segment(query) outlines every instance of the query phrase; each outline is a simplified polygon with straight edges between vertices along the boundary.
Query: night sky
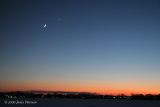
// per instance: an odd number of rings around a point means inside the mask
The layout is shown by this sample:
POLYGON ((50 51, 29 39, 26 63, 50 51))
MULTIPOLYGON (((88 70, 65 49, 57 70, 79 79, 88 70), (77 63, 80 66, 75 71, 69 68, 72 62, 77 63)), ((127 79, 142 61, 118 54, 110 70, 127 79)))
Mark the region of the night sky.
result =
POLYGON ((82 91, 104 93, 113 93, 111 94, 123 93, 127 94, 132 93, 160 93, 160 0, 1 0, 0 3, 0 52, 0 91, 25 90, 37 90, 82 91))

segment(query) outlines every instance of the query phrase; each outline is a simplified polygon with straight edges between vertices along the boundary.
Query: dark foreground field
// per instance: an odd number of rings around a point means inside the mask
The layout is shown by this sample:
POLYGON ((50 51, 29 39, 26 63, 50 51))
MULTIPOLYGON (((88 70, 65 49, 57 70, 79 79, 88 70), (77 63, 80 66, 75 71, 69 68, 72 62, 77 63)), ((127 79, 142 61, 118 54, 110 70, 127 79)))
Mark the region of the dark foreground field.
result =
POLYGON ((1 98, 0 103, 0 107, 32 107, 160 107, 160 101, 158 100, 129 100, 107 99, 21 99, 15 100, 17 99, 11 100, 13 99, 3 100, 1 98))

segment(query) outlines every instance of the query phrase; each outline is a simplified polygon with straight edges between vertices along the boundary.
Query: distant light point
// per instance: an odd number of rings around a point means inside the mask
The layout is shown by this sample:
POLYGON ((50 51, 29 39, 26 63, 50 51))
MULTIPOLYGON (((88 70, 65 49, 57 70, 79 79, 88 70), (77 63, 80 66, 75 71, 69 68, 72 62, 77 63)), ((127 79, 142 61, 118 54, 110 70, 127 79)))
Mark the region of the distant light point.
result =
POLYGON ((58 17, 60 18, 57 18, 58 21, 62 21, 62 18, 58 17))

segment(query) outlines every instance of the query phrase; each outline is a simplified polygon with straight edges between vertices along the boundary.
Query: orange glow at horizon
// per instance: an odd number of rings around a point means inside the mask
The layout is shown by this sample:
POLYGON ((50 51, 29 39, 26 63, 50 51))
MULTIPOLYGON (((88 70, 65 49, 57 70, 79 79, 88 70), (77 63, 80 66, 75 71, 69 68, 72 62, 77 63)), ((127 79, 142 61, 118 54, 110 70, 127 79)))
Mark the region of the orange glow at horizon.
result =
POLYGON ((47 84, 43 84, 42 86, 42 83, 37 84, 31 83, 27 83, 29 84, 6 84, 0 85, 1 86, 0 91, 22 91, 35 90, 52 91, 66 91, 83 92, 87 92, 103 94, 110 94, 114 95, 123 94, 127 95, 136 94, 160 94, 160 91, 152 88, 148 89, 143 88, 139 89, 138 88, 132 89, 134 88, 127 88, 129 89, 125 88, 124 89, 122 88, 113 88, 98 86, 100 87, 96 86, 89 86, 83 85, 83 86, 79 84, 78 85, 66 84, 53 84, 55 85, 47 84))

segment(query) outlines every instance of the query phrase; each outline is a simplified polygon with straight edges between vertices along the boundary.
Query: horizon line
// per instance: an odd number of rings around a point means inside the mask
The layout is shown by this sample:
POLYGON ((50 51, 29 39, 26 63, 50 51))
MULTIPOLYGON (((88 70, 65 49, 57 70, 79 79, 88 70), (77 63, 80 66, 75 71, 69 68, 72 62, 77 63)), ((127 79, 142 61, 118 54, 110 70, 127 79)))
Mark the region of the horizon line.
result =
POLYGON ((154 93, 132 93, 128 94, 122 93, 117 94, 105 93, 104 94, 96 92, 81 91, 67 91, 57 90, 59 91, 53 90, 18 90, 4 91, 0 90, 0 93, 15 92, 31 92, 35 93, 33 92, 37 93, 35 92, 44 93, 42 92, 46 93, 44 92, 49 93, 59 92, 66 93, 87 93, 91 94, 104 95, 118 96, 119 95, 129 96, 136 95, 150 95, 148 94, 153 95, 160 95, 160 93, 152 94, 154 93))

